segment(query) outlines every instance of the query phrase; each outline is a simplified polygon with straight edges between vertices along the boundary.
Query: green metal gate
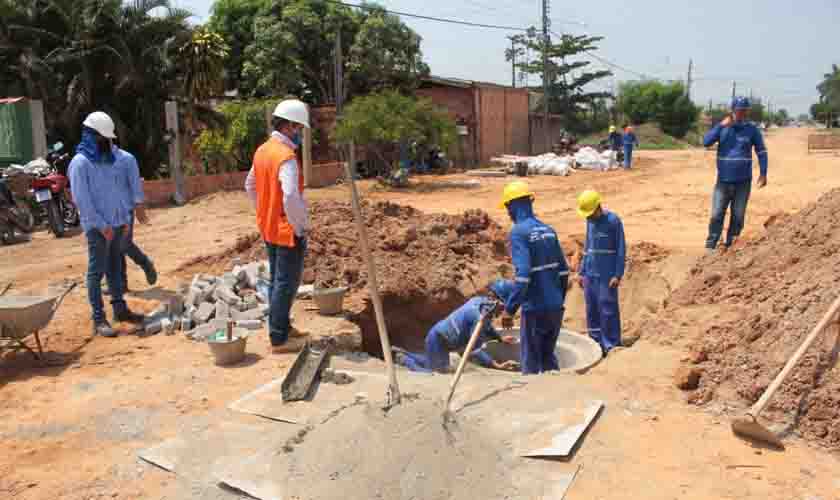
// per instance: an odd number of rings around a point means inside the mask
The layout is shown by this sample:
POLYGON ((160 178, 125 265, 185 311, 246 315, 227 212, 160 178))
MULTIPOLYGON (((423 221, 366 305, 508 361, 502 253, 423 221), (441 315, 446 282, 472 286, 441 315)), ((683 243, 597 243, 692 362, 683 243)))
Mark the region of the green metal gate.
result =
POLYGON ((28 100, 17 100, 4 102, 0 101, 0 166, 6 166, 14 163, 23 164, 33 159, 33 142, 31 116, 28 100))

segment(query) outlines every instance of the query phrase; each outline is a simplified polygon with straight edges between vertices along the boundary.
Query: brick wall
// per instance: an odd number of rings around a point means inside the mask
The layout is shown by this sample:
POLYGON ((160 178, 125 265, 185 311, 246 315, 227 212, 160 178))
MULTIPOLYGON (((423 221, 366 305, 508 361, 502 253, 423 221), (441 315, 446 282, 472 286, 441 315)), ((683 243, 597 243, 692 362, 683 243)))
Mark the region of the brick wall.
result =
POLYGON ((477 149, 476 118, 474 113, 476 89, 472 87, 464 88, 449 86, 430 86, 416 90, 416 96, 428 98, 437 105, 447 110, 450 117, 457 123, 468 127, 468 136, 458 136, 458 140, 450 152, 450 156, 458 166, 475 165, 478 160, 477 149))
POLYGON ((487 163, 492 157, 504 154, 527 154, 529 150, 528 99, 528 93, 526 89, 515 89, 506 87, 486 86, 480 86, 480 114, 480 158, 482 163, 487 163))
MULTIPOLYGON (((225 174, 190 176, 185 178, 187 201, 209 194, 222 191, 243 191, 246 177, 248 172, 234 172, 225 174)), ((330 186, 336 184, 338 180, 344 177, 343 163, 333 162, 313 164, 309 188, 316 188, 330 186)), ((144 189, 147 205, 154 206, 160 206, 170 204, 175 190, 174 180, 164 179, 166 180, 144 181, 144 189)))
POLYGON ((558 117, 549 117, 549 144, 546 148, 542 114, 535 114, 530 117, 532 152, 535 156, 541 154, 551 151, 551 147, 557 140, 563 128, 561 119, 558 117))

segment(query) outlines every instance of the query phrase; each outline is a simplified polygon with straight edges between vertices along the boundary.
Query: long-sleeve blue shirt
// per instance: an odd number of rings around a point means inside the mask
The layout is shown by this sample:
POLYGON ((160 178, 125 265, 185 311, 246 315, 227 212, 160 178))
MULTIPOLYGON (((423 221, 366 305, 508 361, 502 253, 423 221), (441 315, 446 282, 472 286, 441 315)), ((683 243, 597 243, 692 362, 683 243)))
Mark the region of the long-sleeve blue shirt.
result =
POLYGON ((553 228, 542 223, 533 214, 532 202, 526 198, 511 201, 508 208, 514 222, 510 236, 512 259, 515 268, 514 291, 505 303, 505 310, 512 315, 521 306, 524 312, 547 312, 561 310, 564 305, 569 272, 567 263, 556 233, 553 228))
POLYGON ((94 162, 81 152, 76 154, 68 168, 73 199, 79 210, 82 228, 85 232, 94 229, 99 230, 131 224, 135 205, 143 203, 144 197, 137 161, 133 155, 114 146, 113 151, 113 163, 104 158, 94 162))
POLYGON ((752 150, 754 149, 759 161, 760 174, 766 177, 768 168, 768 154, 761 131, 753 122, 736 122, 727 127, 723 127, 719 124, 715 125, 704 137, 704 147, 710 147, 717 142, 717 163, 718 181, 728 183, 747 181, 752 179, 752 150))
MULTIPOLYGON (((473 298, 435 325, 432 330, 445 339, 447 349, 451 351, 459 351, 465 348, 473 331, 483 312, 495 306, 494 302, 487 297, 479 296, 473 298)), ((483 366, 492 366, 492 358, 480 347, 489 340, 500 340, 500 336, 493 326, 489 316, 485 321, 476 344, 476 348, 470 353, 471 358, 483 366)))
POLYGON ((624 147, 632 149, 634 146, 638 146, 639 142, 636 135, 632 132, 627 132, 623 134, 623 143, 624 147))
POLYGON ((625 273, 626 246, 623 225, 619 217, 614 213, 604 210, 601 216, 594 220, 587 220, 587 230, 583 261, 581 267, 580 274, 585 277, 606 279, 608 280, 614 277, 621 279, 625 273))

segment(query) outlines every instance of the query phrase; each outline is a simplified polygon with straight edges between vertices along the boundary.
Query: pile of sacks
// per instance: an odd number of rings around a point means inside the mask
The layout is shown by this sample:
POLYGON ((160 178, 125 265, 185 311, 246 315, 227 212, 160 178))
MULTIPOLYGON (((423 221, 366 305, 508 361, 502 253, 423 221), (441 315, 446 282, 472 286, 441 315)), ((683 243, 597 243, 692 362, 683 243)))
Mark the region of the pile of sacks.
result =
POLYGON ((548 153, 539 156, 529 157, 527 161, 528 165, 528 171, 529 175, 545 175, 566 176, 570 175, 572 168, 572 156, 559 156, 553 153, 548 153))
POLYGON ((162 331, 167 334, 173 334, 177 330, 183 331, 188 338, 199 341, 205 341, 232 322, 236 328, 253 331, 263 329, 268 311, 268 270, 267 262, 255 262, 245 265, 234 265, 233 270, 219 277, 206 274, 197 274, 189 285, 183 285, 176 295, 171 298, 169 302, 150 315, 145 327, 146 334, 155 334, 162 331))
POLYGON ((617 167, 616 162, 616 155, 614 151, 607 150, 603 152, 599 152, 593 148, 589 147, 583 147, 574 155, 574 159, 577 169, 605 171, 617 167))

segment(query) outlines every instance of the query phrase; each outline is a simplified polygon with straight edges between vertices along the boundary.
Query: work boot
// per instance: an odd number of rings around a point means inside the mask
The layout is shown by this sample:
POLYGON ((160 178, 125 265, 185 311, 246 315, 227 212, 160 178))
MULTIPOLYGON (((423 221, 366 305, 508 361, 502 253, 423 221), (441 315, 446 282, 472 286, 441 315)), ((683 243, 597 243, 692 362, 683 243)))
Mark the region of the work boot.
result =
POLYGON ((296 353, 302 350, 306 343, 305 339, 299 338, 289 338, 286 343, 278 345, 272 345, 271 350, 272 354, 283 354, 296 353))
POLYGON ((147 283, 151 286, 155 285, 158 278, 158 274, 154 265, 154 262, 149 258, 149 263, 147 268, 143 268, 146 276, 147 283))
POLYGON ((100 336, 108 338, 113 338, 118 336, 117 332, 115 331, 107 321, 101 321, 94 324, 93 332, 94 336, 100 336))
POLYGON ((120 313, 115 315, 117 322, 123 322, 137 324, 142 324, 146 317, 142 314, 135 313, 127 309, 120 313))

